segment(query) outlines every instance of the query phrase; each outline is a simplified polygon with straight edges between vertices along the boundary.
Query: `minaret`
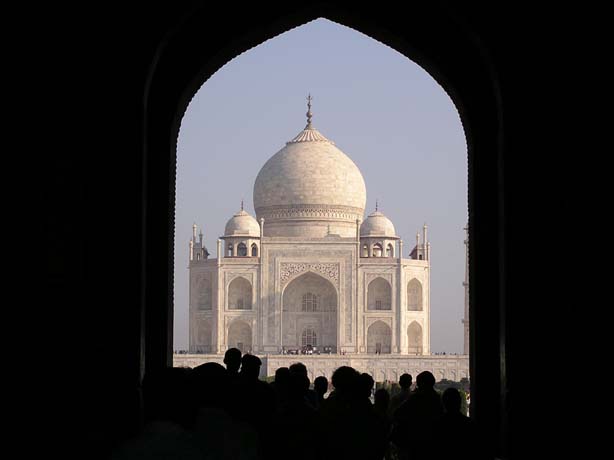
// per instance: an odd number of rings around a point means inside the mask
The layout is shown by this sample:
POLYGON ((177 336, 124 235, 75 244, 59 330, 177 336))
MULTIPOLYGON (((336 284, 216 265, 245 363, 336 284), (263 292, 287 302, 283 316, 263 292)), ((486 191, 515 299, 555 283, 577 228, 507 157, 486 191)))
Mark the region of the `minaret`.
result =
POLYGON ((468 224, 464 229, 466 234, 464 242, 465 248, 466 257, 465 272, 465 279, 462 284, 464 288, 465 293, 464 298, 464 318, 462 321, 464 329, 464 343, 463 354, 469 354, 469 277, 468 279, 469 274, 468 269, 469 269, 468 256, 468 237, 468 224))
POLYGON ((192 227, 193 233, 191 240, 189 242, 189 259, 190 261, 194 260, 195 249, 196 239, 197 226, 195 222, 192 227))

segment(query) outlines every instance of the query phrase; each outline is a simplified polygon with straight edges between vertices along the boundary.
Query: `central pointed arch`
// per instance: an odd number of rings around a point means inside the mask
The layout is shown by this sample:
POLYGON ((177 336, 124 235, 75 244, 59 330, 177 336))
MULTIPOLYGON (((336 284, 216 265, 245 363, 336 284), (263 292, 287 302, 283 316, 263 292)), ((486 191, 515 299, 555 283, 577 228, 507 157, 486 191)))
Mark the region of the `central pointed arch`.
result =
POLYGON ((282 293, 282 345, 286 348, 300 348, 305 341, 305 337, 310 337, 309 341, 312 345, 312 337, 317 337, 317 347, 331 347, 332 351, 336 351, 338 330, 337 325, 338 303, 337 290, 330 280, 316 273, 309 271, 295 278, 287 284, 282 293), (304 331, 310 331, 307 335, 304 331))

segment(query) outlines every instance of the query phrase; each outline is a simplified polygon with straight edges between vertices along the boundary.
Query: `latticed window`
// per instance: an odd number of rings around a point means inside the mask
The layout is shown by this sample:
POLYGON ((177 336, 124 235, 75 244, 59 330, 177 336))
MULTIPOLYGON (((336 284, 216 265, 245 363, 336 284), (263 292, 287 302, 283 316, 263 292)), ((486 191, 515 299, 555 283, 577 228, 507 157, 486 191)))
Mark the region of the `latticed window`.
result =
POLYGON ((309 328, 308 328, 303 331, 302 336, 302 346, 310 345, 313 346, 317 346, 317 337, 316 333, 313 329, 309 328))
POLYGON ((244 309, 244 300, 243 298, 239 298, 238 300, 237 298, 237 309, 244 309))
POLYGON ((376 300, 375 303, 375 308, 376 310, 380 310, 384 309, 382 307, 382 301, 380 300, 376 300))
POLYGON ((302 311, 307 312, 312 312, 317 311, 317 297, 315 294, 311 293, 307 293, 303 295, 302 304, 302 311))

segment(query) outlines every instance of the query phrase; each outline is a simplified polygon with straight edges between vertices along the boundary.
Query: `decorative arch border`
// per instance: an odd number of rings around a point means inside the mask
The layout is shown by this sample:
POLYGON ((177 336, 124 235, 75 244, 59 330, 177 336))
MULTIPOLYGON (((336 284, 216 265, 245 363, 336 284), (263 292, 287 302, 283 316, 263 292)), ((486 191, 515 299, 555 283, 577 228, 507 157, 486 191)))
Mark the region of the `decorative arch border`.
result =
POLYGON ((339 273, 339 263, 292 263, 282 262, 280 265, 280 280, 282 295, 285 290, 286 286, 299 277, 307 273, 312 273, 330 281, 337 291, 337 295, 339 295, 339 282, 340 278, 339 273))

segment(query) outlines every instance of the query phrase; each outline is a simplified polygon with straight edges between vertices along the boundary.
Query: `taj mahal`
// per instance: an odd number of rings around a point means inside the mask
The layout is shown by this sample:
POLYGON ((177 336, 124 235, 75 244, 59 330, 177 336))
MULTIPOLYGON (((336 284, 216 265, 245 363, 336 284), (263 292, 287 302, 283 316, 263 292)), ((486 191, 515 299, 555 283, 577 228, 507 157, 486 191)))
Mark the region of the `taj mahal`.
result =
POLYGON ((403 372, 430 370, 438 377, 456 380, 468 376, 468 357, 464 355, 442 357, 430 354, 430 248, 426 223, 406 250, 392 222, 377 207, 366 216, 366 187, 362 174, 351 158, 314 127, 309 96, 306 127, 261 166, 253 187, 254 217, 241 207, 226 223, 224 234, 217 240, 216 257, 211 257, 195 224, 189 247, 189 355, 175 357, 175 364, 192 365, 208 360, 219 360, 228 348, 235 347, 267 359, 269 368, 300 360, 308 366, 311 376, 331 374, 336 366, 348 364, 373 373, 376 378, 394 379, 403 372), (314 353, 310 356, 290 357, 306 349, 314 353))

